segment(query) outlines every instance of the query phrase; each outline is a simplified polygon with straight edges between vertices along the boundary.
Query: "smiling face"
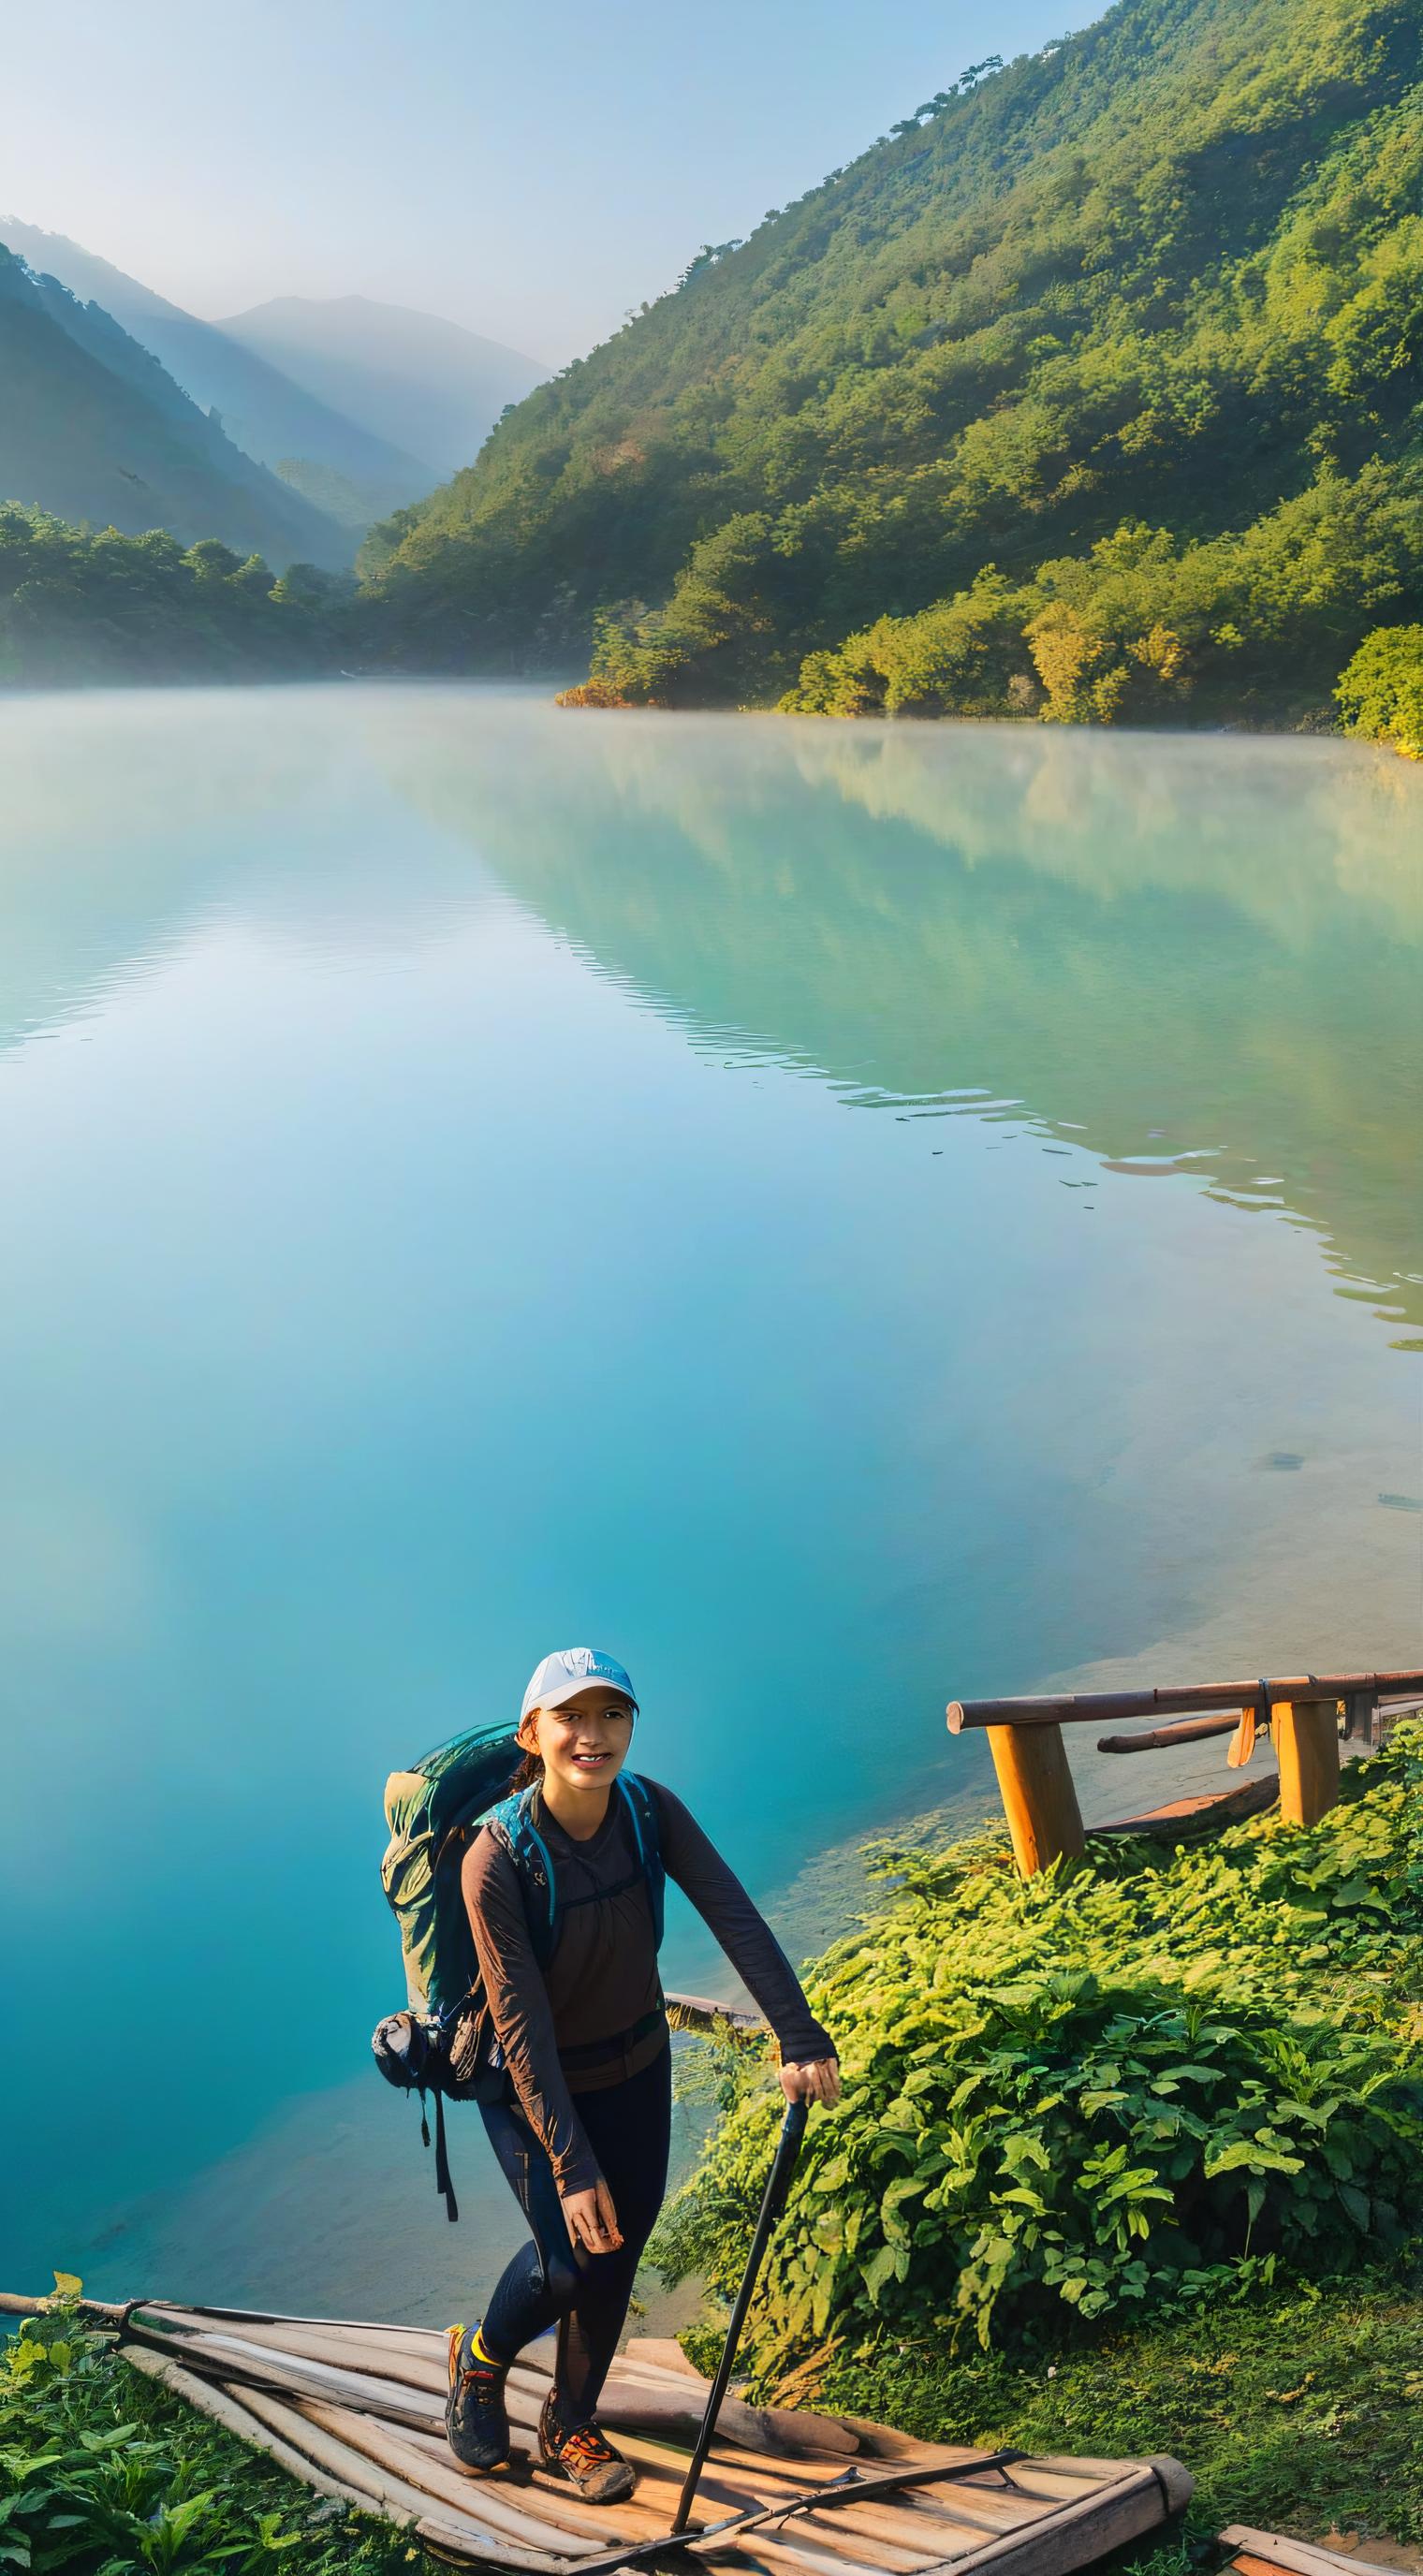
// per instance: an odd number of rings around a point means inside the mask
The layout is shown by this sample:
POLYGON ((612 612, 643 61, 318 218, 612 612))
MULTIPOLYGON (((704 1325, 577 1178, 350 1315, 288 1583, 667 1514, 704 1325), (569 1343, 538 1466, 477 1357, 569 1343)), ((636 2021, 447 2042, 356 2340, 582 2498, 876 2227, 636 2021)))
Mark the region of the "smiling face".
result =
POLYGON ((517 1738, 527 1751, 538 1753, 544 1765, 544 1791, 556 1815, 562 1798, 584 1798, 595 1792, 603 1803, 629 1749, 635 1711, 625 1697, 604 1685, 592 1685, 555 1709, 533 1709, 520 1725, 517 1738))

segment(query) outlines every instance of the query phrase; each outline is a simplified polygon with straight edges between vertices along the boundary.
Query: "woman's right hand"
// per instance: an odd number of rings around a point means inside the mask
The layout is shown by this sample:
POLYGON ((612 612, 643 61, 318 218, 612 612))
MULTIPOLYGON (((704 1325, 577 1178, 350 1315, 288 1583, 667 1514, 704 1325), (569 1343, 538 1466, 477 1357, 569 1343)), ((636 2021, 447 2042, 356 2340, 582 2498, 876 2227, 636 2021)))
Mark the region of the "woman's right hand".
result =
POLYGON ((571 2244, 595 2255, 607 2254, 620 2248, 623 2242, 611 2193, 601 2177, 594 2186, 558 2196, 571 2244))
POLYGON ((821 2060, 783 2064, 779 2070, 780 2085, 787 2101, 819 2102, 829 2107, 836 2105, 841 2097, 841 2083, 838 2060, 832 2056, 821 2060))

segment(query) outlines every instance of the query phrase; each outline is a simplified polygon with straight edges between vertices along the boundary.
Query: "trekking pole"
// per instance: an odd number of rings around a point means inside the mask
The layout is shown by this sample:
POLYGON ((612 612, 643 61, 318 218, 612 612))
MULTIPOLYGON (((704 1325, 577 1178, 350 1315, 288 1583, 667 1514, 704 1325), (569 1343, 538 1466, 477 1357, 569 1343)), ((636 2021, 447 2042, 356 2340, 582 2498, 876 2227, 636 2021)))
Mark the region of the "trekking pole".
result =
POLYGON ((722 2351, 669 2536, 679 2535, 685 2530, 699 2479, 714 2435, 718 2413, 726 2393, 747 2311, 769 2240, 783 2212, 807 2120, 808 2104, 800 2099, 788 2104, 783 2119, 776 2154, 766 2186, 747 2262, 732 2311, 722 2351))

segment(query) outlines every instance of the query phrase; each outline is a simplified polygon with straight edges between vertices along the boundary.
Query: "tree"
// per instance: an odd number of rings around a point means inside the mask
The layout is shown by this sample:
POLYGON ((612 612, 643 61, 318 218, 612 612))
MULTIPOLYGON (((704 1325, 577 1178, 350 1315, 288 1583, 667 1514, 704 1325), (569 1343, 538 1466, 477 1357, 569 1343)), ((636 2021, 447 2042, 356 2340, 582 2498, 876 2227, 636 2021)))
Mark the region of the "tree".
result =
POLYGON ((234 551, 218 540, 202 540, 188 549, 186 559, 201 583, 229 580, 243 569, 243 559, 234 551))

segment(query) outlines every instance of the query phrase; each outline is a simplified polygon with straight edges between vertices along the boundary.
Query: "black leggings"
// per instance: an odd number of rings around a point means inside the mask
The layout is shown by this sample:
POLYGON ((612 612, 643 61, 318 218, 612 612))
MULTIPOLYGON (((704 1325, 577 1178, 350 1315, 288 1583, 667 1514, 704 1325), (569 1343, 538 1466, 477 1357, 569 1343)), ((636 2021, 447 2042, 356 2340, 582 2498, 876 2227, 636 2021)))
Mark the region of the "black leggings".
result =
POLYGON ((515 2101, 480 2107, 498 2161, 532 2229, 532 2240, 511 2259, 491 2296, 481 2326, 490 2356, 510 2362, 526 2344, 559 2323, 555 2383, 564 2427, 574 2430, 591 2422, 625 2320, 638 2261, 664 2199, 669 2151, 671 2095, 671 2047, 664 2047, 652 2064, 615 2086, 578 2095, 576 2109, 613 2200, 624 2243, 614 2252, 597 2256, 571 2245, 549 2161, 515 2101))

